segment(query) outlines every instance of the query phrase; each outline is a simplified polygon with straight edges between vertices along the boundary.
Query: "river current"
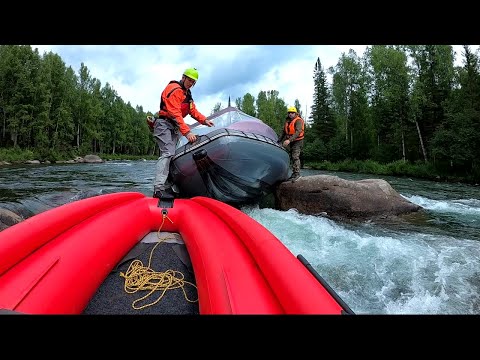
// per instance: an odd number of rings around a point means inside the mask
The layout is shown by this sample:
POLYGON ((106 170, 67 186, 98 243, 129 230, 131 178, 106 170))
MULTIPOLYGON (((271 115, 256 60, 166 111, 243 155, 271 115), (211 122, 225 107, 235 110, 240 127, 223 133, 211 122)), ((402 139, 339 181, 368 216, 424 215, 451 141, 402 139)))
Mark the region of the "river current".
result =
MULTIPOLYGON (((281 240, 294 255, 302 254, 356 314, 480 314, 480 186, 434 182, 407 178, 317 171, 302 169, 302 175, 324 174, 335 175, 348 180, 358 180, 368 178, 383 178, 400 194, 408 200, 421 206, 425 211, 394 223, 382 223, 367 221, 355 224, 337 222, 318 216, 302 215, 294 209, 282 211, 260 206, 244 206, 241 210, 262 224, 281 240)), ((26 217, 72 201, 96 195, 122 191, 138 191, 151 197, 155 161, 113 161, 100 164, 73 164, 8 166, 0 167, 0 206, 26 217)))

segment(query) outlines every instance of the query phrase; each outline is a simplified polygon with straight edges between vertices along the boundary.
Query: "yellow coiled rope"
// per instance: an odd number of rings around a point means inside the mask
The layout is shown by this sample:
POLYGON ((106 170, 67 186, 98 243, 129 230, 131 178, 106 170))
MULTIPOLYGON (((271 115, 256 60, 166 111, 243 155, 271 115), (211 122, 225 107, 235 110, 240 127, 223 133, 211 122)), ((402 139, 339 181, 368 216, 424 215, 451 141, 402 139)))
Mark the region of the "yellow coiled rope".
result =
POLYGON ((148 265, 145 267, 141 261, 134 259, 125 273, 121 272, 120 275, 125 278, 124 288, 126 292, 132 294, 144 290, 150 290, 147 294, 132 302, 132 308, 138 310, 154 305, 162 299, 167 290, 171 290, 181 288, 184 294, 185 299, 189 302, 197 302, 198 298, 194 300, 189 299, 185 290, 186 283, 196 288, 195 284, 185 280, 183 273, 173 270, 168 270, 164 272, 157 272, 150 268, 152 256, 155 249, 160 243, 167 239, 175 237, 169 236, 161 237, 160 232, 166 218, 173 223, 168 217, 166 212, 163 212, 162 223, 157 233, 159 241, 152 249, 150 253, 148 265), (155 301, 139 306, 137 304, 152 295, 156 291, 161 291, 160 295, 155 301))

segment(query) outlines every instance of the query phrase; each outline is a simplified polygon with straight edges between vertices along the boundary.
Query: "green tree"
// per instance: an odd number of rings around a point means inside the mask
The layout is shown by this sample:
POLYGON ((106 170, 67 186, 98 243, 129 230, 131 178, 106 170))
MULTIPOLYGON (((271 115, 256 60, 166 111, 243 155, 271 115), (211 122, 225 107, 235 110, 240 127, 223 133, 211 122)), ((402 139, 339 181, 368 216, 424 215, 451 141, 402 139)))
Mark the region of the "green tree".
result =
POLYGON ((422 151, 424 161, 428 163, 431 150, 430 143, 436 130, 443 122, 445 118, 443 103, 448 98, 453 87, 454 71, 454 55, 452 45, 412 45, 407 47, 412 59, 415 80, 413 86, 414 90, 412 107, 422 151))
POLYGON ((361 160, 368 158, 368 152, 371 147, 368 134, 369 124, 369 112, 367 95, 368 89, 367 76, 361 61, 353 50, 350 49, 348 55, 343 54, 335 67, 331 69, 333 76, 333 82, 332 86, 333 92, 333 105, 340 135, 344 138, 349 150, 348 157, 361 160))
POLYGON ((210 115, 214 114, 214 113, 218 112, 222 109, 222 105, 221 102, 217 102, 212 110, 210 115))
POLYGON ((248 93, 243 96, 243 100, 242 98, 237 98, 236 101, 236 107, 240 110, 249 115, 256 117, 257 111, 256 113, 255 104, 255 98, 249 93, 248 93))
POLYGON ((370 92, 373 125, 371 134, 375 137, 376 147, 371 152, 374 159, 381 162, 390 162, 401 159, 406 162, 406 156, 409 130, 414 129, 408 119, 409 111, 409 72, 406 53, 400 48, 393 46, 375 45, 367 50, 366 55, 371 83, 370 92))
POLYGON ((271 128, 279 134, 283 126, 284 121, 287 107, 283 99, 279 98, 279 92, 276 90, 272 90, 268 91, 260 91, 258 95, 256 103, 257 111, 257 117, 271 127, 271 128))
POLYGON ((460 86, 453 90, 450 98, 445 105, 445 113, 446 119, 439 127, 435 133, 432 140, 432 152, 436 161, 440 167, 447 171, 458 173, 462 173, 465 169, 476 178, 480 178, 480 163, 478 159, 480 152, 480 141, 478 135, 480 131, 480 76, 479 57, 471 51, 470 46, 464 46, 464 55, 465 59, 463 68, 458 69, 458 74, 460 86))

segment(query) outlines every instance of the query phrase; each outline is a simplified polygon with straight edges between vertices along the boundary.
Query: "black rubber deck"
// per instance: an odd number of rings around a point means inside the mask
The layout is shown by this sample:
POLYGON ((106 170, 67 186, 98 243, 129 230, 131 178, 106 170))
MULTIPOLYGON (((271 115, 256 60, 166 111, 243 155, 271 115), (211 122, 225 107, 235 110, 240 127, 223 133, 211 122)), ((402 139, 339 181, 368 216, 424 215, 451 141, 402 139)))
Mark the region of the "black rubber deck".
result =
MULTIPOLYGON (((134 258, 140 260, 144 267, 148 266, 150 254, 156 243, 150 242, 139 242, 117 266, 105 280, 88 305, 83 314, 92 315, 165 315, 190 315, 199 314, 198 301, 192 303, 186 300, 184 293, 181 288, 167 290, 160 301, 153 305, 138 310, 131 307, 134 301, 149 293, 151 290, 143 290, 130 294, 125 291, 125 277, 119 276, 121 272, 126 273, 134 258)), ((157 246, 153 252, 150 268, 156 272, 164 272, 171 270, 181 272, 184 276, 184 280, 195 284, 195 279, 186 247, 182 242, 163 242, 157 246)), ((136 308, 152 303, 161 296, 163 290, 156 290, 146 299, 136 303, 136 308)), ((198 300, 197 289, 186 282, 184 286, 188 299, 193 300, 198 300)), ((152 234, 157 235, 156 233, 150 233, 150 239, 152 234)))

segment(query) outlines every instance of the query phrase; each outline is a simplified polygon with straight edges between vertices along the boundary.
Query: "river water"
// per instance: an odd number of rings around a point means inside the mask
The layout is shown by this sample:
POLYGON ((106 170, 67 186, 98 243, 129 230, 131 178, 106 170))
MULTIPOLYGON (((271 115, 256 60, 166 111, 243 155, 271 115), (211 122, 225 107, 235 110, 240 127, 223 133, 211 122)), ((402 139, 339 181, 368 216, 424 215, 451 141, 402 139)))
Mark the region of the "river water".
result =
MULTIPOLYGON (((480 314, 480 186, 440 183, 407 178, 377 176, 307 170, 303 169, 302 175, 324 174, 335 175, 348 180, 371 178, 384 178, 399 193, 410 201, 421 206, 425 210, 394 223, 378 223, 370 221, 354 224, 336 222, 322 217, 299 214, 295 209, 280 211, 268 207, 254 206, 245 206, 241 210, 258 221, 276 235, 294 255, 302 254, 356 314, 480 314)), ((28 217, 51 208, 76 200, 96 195, 122 191, 138 191, 151 197, 155 161, 113 161, 100 164, 77 164, 9 166, 0 168, 0 206, 28 217)))

